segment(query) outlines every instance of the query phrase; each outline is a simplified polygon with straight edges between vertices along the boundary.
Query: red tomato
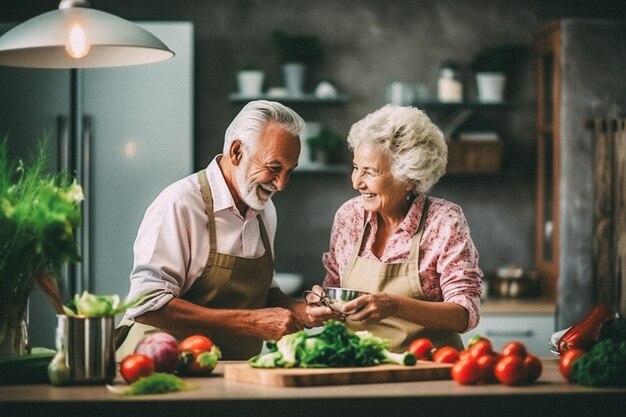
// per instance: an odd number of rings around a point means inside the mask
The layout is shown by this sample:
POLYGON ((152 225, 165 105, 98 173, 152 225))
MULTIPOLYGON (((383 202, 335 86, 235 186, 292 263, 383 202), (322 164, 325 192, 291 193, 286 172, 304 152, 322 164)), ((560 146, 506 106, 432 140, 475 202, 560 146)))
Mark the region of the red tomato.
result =
POLYGON ((409 346, 408 351, 416 356, 417 359, 425 359, 430 360, 432 357, 432 350, 435 348, 431 341, 427 338, 418 338, 413 341, 409 346))
POLYGON ((209 351, 215 344, 208 338, 202 335, 193 335, 183 340, 179 345, 179 351, 209 351))
POLYGON ((524 344, 518 341, 514 341, 506 344, 503 348, 501 352, 501 356, 512 356, 510 355, 518 356, 522 358, 525 358, 528 352, 524 344))
POLYGON ((470 358, 466 358, 456 362, 451 370, 451 375, 454 380, 460 384, 465 385, 471 385, 476 384, 480 382, 481 376, 481 372, 480 368, 474 359, 470 358))
POLYGON ((468 349, 464 349, 464 350, 459 351, 459 360, 467 358, 471 358, 470 352, 468 349))
POLYGON ((574 376, 572 372, 572 366, 574 362, 585 354, 586 352, 580 349, 572 348, 564 353, 561 357, 559 363, 559 368, 560 372, 565 379, 569 382, 575 382, 574 376))
POLYGON ((472 346, 468 349, 472 357, 476 359, 484 355, 493 353, 493 350, 491 342, 488 339, 482 338, 472 344, 472 346))
POLYGON ((207 375, 211 373, 217 364, 218 361, 221 357, 221 353, 218 348, 209 338, 201 335, 194 335, 185 339, 179 344, 179 348, 181 361, 179 371, 184 375, 207 375))
POLYGON ((459 353, 455 347, 449 346, 445 346, 438 349, 434 352, 433 357, 434 362, 441 363, 456 363, 459 359, 459 353))
POLYGON ((524 363, 526 374, 526 382, 531 383, 535 382, 540 376, 542 372, 543 367, 541 361, 535 356, 529 353, 524 359, 524 363))
POLYGON ((130 384, 136 381, 142 377, 148 376, 155 372, 155 369, 153 360, 147 356, 142 354, 132 354, 125 357, 121 362, 119 370, 120 374, 127 383, 130 384))
POLYGON ((496 364, 494 371, 496 378, 501 382, 507 385, 518 385, 526 381, 526 373, 523 359, 519 356, 515 355, 510 355, 508 356, 503 356, 496 364))
POLYGON ((496 380, 494 372, 495 366, 499 359, 499 357, 495 354, 486 354, 479 357, 475 360, 480 369, 481 377, 481 382, 488 383, 495 382, 496 380))

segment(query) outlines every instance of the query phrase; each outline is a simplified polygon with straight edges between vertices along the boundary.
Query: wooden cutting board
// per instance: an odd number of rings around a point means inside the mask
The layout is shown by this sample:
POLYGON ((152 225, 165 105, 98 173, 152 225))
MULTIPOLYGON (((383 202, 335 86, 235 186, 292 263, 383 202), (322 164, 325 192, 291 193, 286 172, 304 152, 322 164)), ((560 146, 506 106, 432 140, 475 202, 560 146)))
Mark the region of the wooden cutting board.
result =
POLYGON ((304 368, 274 369, 264 369, 252 368, 248 363, 224 365, 224 378, 231 380, 279 387, 298 386, 337 385, 374 383, 397 382, 450 379, 451 364, 441 364, 428 361, 419 361, 415 366, 385 365, 357 368, 324 368, 308 369, 304 368))

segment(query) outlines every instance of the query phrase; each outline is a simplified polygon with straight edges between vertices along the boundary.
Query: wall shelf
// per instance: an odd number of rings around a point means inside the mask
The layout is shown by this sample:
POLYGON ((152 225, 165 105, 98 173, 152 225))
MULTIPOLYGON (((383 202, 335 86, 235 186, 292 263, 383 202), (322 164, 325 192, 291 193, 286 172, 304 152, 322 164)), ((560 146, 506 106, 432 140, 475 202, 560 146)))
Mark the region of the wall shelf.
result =
POLYGON ((505 110, 516 106, 516 104, 509 102, 479 102, 475 101, 453 102, 429 101, 416 101, 412 103, 412 105, 422 109, 445 110, 460 110, 464 109, 473 110, 505 110))
POLYGON ((294 170, 294 174, 306 174, 310 173, 317 174, 321 173, 326 174, 348 174, 349 170, 347 165, 331 165, 311 164, 307 164, 309 165, 299 166, 294 170))
POLYGON ((311 94, 305 94, 301 96, 287 96, 285 97, 269 95, 247 96, 243 96, 238 93, 232 93, 230 96, 230 102, 242 104, 255 100, 265 100, 278 101, 285 104, 310 104, 333 105, 345 104, 348 100, 348 97, 344 95, 338 95, 337 97, 329 98, 321 98, 311 94))

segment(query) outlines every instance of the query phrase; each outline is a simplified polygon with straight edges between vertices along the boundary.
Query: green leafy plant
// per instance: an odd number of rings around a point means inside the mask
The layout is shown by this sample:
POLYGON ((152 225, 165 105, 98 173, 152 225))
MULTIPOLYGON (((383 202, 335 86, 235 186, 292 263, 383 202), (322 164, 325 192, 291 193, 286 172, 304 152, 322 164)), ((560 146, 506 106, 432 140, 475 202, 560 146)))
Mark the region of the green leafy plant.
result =
POLYGON ((322 128, 319 134, 312 136, 307 139, 307 142, 312 149, 319 149, 333 152, 339 150, 344 143, 343 139, 337 134, 328 128, 322 128))
POLYGON ((28 164, 22 161, 12 162, 8 159, 7 140, 6 136, 0 144, 0 344, 9 339, 15 352, 21 340, 20 326, 26 309, 28 298, 35 285, 33 279, 34 274, 44 273, 53 276, 58 276, 61 268, 66 262, 78 262, 80 258, 74 236, 75 229, 81 224, 80 203, 83 199, 82 187, 66 173, 46 174, 48 140, 45 136, 41 141, 37 151, 28 164))
POLYGON ((301 34, 291 35, 281 30, 276 30, 272 32, 272 40, 277 49, 281 63, 287 63, 296 62, 309 65, 321 62, 323 58, 323 47, 319 37, 312 35, 303 35, 301 34))
POLYGON ((518 67, 525 57, 529 49, 523 45, 507 44, 485 48, 475 55, 470 64, 470 68, 474 73, 483 72, 496 72, 511 73, 518 67))
POLYGON ((260 368, 286 368, 293 367, 310 368, 333 367, 354 367, 369 366, 387 363, 408 366, 416 365, 416 357, 409 352, 395 353, 388 350, 390 345, 389 340, 375 336, 367 331, 352 332, 341 322, 331 320, 326 323, 321 333, 314 335, 307 335, 304 330, 284 336, 277 341, 267 341, 269 352, 250 358, 248 362, 251 367, 260 368))

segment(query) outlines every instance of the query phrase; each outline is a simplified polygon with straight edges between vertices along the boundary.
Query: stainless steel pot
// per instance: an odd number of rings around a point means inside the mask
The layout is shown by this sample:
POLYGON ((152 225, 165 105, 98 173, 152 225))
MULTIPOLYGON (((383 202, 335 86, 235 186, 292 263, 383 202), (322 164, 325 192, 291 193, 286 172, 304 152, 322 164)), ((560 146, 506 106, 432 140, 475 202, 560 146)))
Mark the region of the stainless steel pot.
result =
POLYGON ((116 367, 115 363, 114 330, 114 317, 86 318, 69 317, 65 315, 57 315, 58 321, 57 326, 56 342, 58 350, 65 350, 67 365, 70 370, 70 383, 86 384, 111 383, 115 377, 116 367))

